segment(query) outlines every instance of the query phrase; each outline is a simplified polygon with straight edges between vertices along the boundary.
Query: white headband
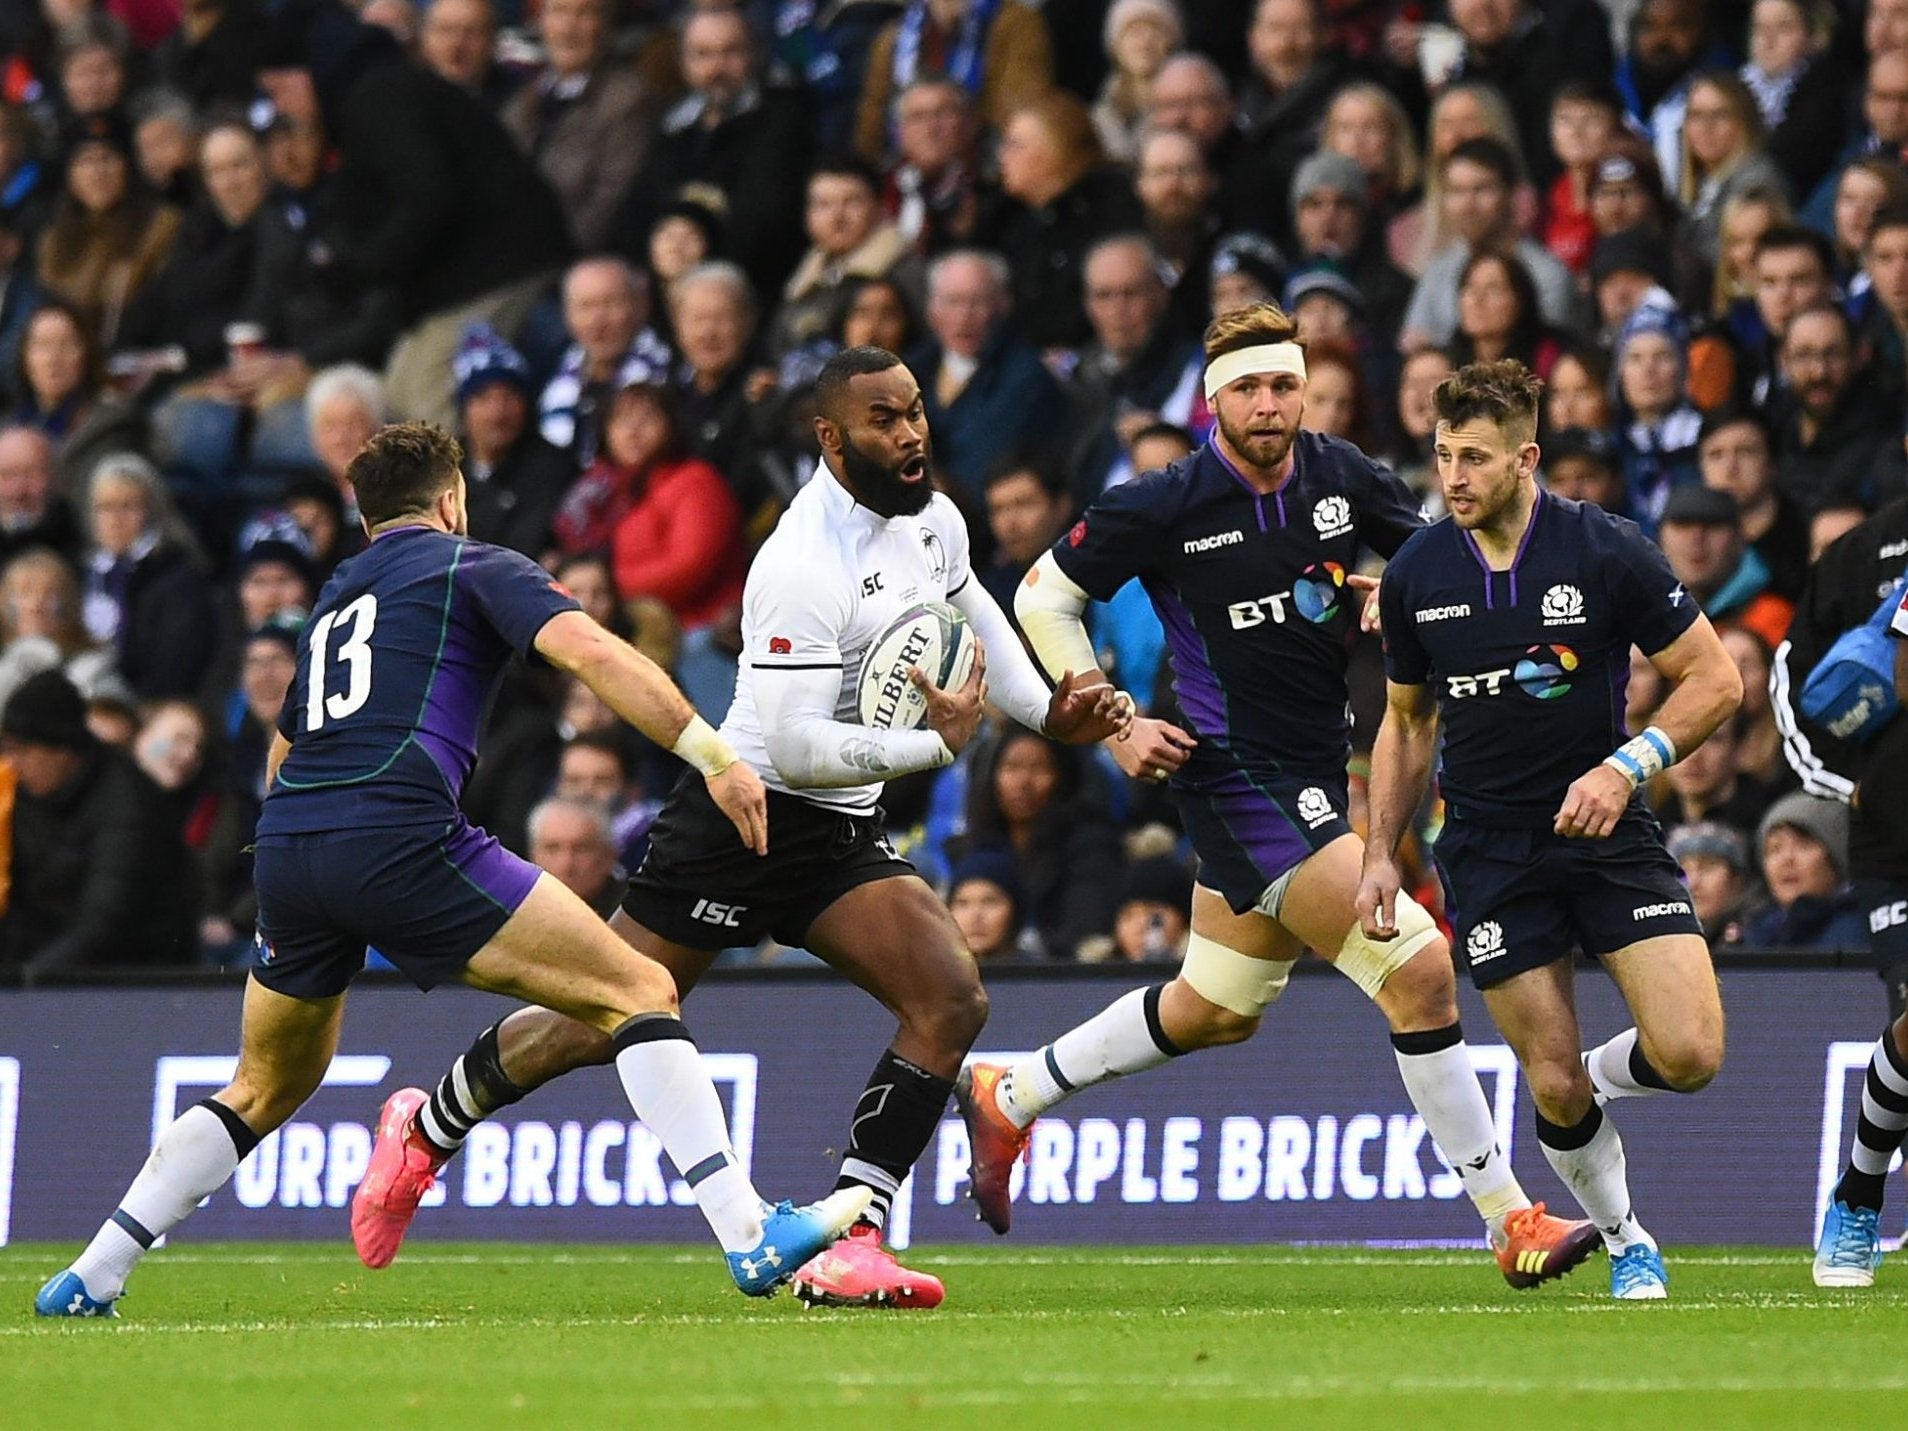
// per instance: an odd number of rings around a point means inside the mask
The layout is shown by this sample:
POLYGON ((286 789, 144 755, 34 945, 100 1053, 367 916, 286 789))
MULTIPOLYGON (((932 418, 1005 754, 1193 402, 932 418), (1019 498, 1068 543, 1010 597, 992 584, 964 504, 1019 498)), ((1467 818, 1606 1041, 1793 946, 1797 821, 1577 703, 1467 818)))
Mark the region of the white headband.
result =
POLYGON ((1204 371, 1204 392, 1209 404, 1219 391, 1232 382, 1244 376, 1283 373, 1293 374, 1303 380, 1307 375, 1303 351, 1296 342, 1284 341, 1236 350, 1213 360, 1204 371))

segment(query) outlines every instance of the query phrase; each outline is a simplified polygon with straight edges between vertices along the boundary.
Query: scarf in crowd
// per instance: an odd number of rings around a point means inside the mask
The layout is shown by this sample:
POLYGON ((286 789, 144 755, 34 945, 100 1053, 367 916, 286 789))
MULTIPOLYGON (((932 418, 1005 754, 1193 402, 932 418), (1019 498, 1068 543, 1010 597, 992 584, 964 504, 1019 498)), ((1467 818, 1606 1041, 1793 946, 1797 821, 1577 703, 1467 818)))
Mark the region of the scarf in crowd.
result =
MULTIPOLYGON (((971 94, 979 94, 984 72, 984 50, 991 23, 1002 0, 968 0, 959 35, 941 68, 945 75, 971 94)), ((913 0, 901 22, 895 45, 892 78, 897 92, 915 80, 921 72, 922 51, 928 17, 928 0, 913 0)))
POLYGON ((1740 77, 1753 94, 1765 128, 1772 130, 1780 124, 1785 114, 1798 81, 1807 66, 1805 61, 1782 74, 1772 75, 1752 63, 1744 64, 1739 71, 1740 77))

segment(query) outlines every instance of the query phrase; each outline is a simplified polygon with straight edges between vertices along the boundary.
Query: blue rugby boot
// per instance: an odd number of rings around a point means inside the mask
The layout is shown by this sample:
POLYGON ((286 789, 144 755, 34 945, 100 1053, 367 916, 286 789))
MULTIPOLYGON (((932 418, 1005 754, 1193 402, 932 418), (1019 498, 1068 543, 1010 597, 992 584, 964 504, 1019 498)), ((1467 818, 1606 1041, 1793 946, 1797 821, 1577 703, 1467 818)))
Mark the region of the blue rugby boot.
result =
POLYGON ((1661 1300, 1667 1298, 1667 1271, 1659 1251, 1645 1243, 1637 1243, 1611 1257, 1611 1275, 1612 1297, 1621 1300, 1661 1300))
POLYGON ((1877 1210, 1853 1207, 1841 1200, 1832 1200, 1826 1211, 1812 1269, 1814 1284, 1819 1287, 1871 1287, 1882 1258, 1877 1210))
POLYGON ((762 1238, 754 1248, 726 1254, 730 1270, 738 1289, 751 1296, 770 1296, 820 1251, 838 1241, 866 1210, 874 1198, 872 1190, 863 1186, 838 1190, 816 1203, 797 1206, 788 1201, 763 1206, 764 1221, 762 1238))
POLYGON ((69 1269, 56 1275, 42 1287, 36 1297, 34 1307, 37 1315, 42 1317, 117 1318, 116 1298, 99 1301, 89 1295, 81 1278, 69 1269))

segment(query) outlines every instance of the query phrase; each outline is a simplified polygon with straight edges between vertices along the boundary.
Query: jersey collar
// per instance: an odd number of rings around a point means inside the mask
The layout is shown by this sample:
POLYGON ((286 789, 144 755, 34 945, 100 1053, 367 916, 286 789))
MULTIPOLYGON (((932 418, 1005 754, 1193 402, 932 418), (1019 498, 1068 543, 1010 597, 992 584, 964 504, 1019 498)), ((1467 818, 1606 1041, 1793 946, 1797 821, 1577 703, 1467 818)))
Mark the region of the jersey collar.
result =
POLYGON ((1292 464, 1286 476, 1271 494, 1262 493, 1249 482, 1217 445, 1216 434, 1208 438, 1207 449, 1218 466, 1253 502, 1259 533, 1264 534, 1268 529, 1265 501, 1268 495, 1274 500, 1278 526, 1283 529, 1287 526, 1285 496, 1299 476, 1298 445, 1295 435, 1292 453, 1292 464))
MULTIPOLYGON (((1506 574, 1508 578, 1509 604, 1514 607, 1518 601, 1518 571, 1549 503, 1546 491, 1540 486, 1537 491, 1529 521, 1506 574)), ((1470 531, 1457 527, 1462 542, 1477 562, 1484 575, 1486 586, 1486 610, 1494 610, 1495 572, 1470 531)))

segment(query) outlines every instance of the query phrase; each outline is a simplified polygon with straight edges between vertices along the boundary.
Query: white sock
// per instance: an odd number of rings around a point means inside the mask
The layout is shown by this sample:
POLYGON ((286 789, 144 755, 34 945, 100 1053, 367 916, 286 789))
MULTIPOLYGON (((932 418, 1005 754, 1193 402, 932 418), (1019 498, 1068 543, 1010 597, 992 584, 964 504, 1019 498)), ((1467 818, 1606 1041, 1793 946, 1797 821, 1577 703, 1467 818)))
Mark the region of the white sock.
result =
POLYGON ((1584 1120, 1570 1129, 1549 1123, 1539 1116, 1539 1136, 1546 1158, 1588 1216, 1596 1225, 1613 1256, 1640 1242, 1654 1248, 1657 1244, 1635 1219, 1627 1183, 1627 1167, 1621 1139, 1613 1122, 1594 1104, 1584 1120))
POLYGON ((657 1137, 694 1194, 700 1208, 726 1253, 747 1251, 760 1243, 763 1231, 762 1202, 734 1155, 721 1102, 700 1062, 698 1050, 679 1020, 662 1013, 635 1016, 616 1031, 616 1069, 631 1107, 657 1137))
POLYGON ((1159 1022, 1159 1002, 1163 985, 1131 992, 1055 1041, 1012 1065, 997 1086, 996 1097, 1001 1110, 1021 1129, 1077 1091, 1117 1077, 1156 1067, 1185 1052, 1172 1045, 1159 1022))
POLYGON ((1531 1205, 1501 1149, 1491 1111, 1472 1064, 1458 1024, 1442 1030, 1392 1035, 1395 1056, 1405 1089, 1435 1143, 1457 1174, 1495 1242, 1501 1240, 1504 1219, 1512 1212, 1531 1205))
POLYGON ((120 1295, 131 1272, 154 1241, 184 1221, 201 1200, 223 1185, 259 1140, 230 1110, 215 1111, 208 1099, 187 1109, 164 1131, 115 1212, 72 1265, 92 1299, 105 1302, 120 1295))
POLYGON ((1583 1055, 1584 1065, 1593 1085, 1599 1104, 1623 1098, 1657 1096, 1671 1090, 1639 1079, 1637 1073, 1654 1074, 1638 1049, 1638 1029, 1631 1027, 1583 1055))

